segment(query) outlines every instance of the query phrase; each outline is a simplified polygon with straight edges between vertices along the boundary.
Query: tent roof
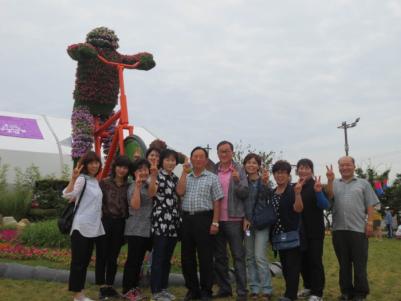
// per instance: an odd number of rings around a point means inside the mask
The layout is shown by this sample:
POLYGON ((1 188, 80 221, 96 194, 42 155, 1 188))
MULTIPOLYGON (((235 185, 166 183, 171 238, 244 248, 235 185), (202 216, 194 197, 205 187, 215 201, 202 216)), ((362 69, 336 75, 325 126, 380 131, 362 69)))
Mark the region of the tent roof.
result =
MULTIPOLYGON (((63 155, 69 155, 71 151, 71 124, 69 119, 46 116, 47 115, 28 114, 0 111, 0 149, 5 150, 12 150, 47 153, 59 153, 57 142, 58 140, 63 155), (23 130, 24 125, 22 124, 24 121, 32 123, 27 126, 34 126, 35 123, 39 131, 36 135, 32 135, 28 138, 18 134, 18 129, 23 130), (10 134, 10 136, 5 136, 5 134, 10 134), (13 120, 15 123, 11 124, 13 120), (12 119, 10 123, 10 118, 12 119)), ((139 136, 144 142, 148 146, 156 137, 146 129, 142 127, 135 126, 134 131, 135 135, 139 136)))

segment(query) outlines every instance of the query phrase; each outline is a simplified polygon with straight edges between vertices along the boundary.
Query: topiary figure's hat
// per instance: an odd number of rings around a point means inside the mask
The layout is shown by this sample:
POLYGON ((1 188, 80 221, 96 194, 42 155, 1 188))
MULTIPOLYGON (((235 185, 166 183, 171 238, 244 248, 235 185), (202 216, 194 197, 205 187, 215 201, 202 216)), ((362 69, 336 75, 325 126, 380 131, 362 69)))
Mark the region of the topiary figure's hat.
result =
POLYGON ((86 42, 99 47, 106 47, 116 49, 119 47, 118 42, 119 40, 114 31, 106 27, 97 27, 88 33, 86 38, 86 42))

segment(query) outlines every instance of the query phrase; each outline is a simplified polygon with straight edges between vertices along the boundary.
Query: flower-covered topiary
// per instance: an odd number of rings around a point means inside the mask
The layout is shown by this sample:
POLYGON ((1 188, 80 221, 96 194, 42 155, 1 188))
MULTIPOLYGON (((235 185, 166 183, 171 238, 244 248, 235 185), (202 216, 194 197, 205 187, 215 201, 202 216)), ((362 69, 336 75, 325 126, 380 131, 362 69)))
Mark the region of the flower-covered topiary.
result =
MULTIPOLYGON (((113 31, 105 27, 98 27, 89 32, 86 38, 86 42, 70 45, 67 50, 70 57, 78 62, 76 73, 75 89, 73 95, 75 101, 72 116, 72 157, 75 161, 92 148, 93 143, 94 121, 94 116, 99 116, 103 123, 113 112, 118 100, 119 86, 119 81, 117 68, 105 64, 98 59, 96 55, 100 55, 110 61, 119 63, 130 64, 140 63, 137 69, 144 70, 151 70, 155 65, 152 54, 144 52, 133 55, 123 55, 116 51, 118 47, 118 38, 113 31)), ((110 141, 105 141, 104 146, 104 150, 107 154, 110 141)), ((114 124, 108 129, 111 134, 114 132, 114 124)))

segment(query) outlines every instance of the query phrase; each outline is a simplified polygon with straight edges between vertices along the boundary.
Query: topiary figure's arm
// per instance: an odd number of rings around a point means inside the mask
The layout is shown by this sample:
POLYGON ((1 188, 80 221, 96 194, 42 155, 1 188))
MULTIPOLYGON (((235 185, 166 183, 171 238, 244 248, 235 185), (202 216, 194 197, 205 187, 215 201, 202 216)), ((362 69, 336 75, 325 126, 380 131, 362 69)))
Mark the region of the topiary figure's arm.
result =
POLYGON ((156 64, 151 53, 143 52, 133 55, 121 55, 122 63, 127 64, 134 64, 140 60, 140 64, 137 69, 142 70, 147 70, 145 71, 152 69, 156 64))
POLYGON ((87 59, 96 57, 98 53, 95 47, 90 44, 86 43, 80 43, 71 45, 67 48, 67 52, 72 59, 75 60, 79 61, 87 59))

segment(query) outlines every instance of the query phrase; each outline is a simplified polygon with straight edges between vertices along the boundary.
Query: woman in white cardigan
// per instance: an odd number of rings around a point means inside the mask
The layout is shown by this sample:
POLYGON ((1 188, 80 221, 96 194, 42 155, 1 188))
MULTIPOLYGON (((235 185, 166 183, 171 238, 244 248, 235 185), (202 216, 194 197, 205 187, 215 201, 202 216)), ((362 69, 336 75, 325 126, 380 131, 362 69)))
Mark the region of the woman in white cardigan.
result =
POLYGON ((70 234, 71 238, 71 260, 69 282, 69 290, 74 293, 73 301, 94 301, 84 295, 83 291, 85 284, 87 270, 91 257, 94 245, 95 238, 105 234, 101 220, 102 212, 102 192, 96 177, 100 170, 101 166, 100 158, 94 152, 90 151, 83 156, 74 169, 69 183, 63 192, 63 196, 71 202, 75 202, 80 199, 78 209, 74 218, 70 234))

